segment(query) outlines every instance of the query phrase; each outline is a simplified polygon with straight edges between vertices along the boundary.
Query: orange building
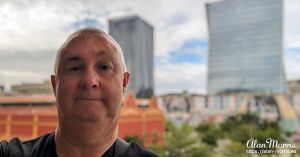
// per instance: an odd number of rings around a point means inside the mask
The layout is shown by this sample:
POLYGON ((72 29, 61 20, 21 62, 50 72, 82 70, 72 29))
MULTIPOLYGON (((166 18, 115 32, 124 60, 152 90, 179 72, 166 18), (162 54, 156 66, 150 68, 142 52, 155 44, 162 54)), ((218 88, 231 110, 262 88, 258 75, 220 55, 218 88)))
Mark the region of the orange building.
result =
POLYGON ((162 111, 159 110, 157 106, 157 98, 153 96, 150 100, 144 99, 135 99, 133 95, 129 94, 127 98, 126 98, 124 102, 124 106, 121 112, 121 116, 119 124, 119 136, 122 138, 133 135, 141 138, 146 146, 153 144, 163 144, 164 126, 164 117, 162 111), (148 104, 148 108, 142 107, 138 107, 137 103, 138 104, 148 104))
MULTIPOLYGON (((52 131, 56 128, 58 119, 57 114, 57 110, 55 102, 55 98, 51 95, 29 95, 25 96, 0 96, 0 140, 9 139, 16 136, 21 138, 23 140, 33 138, 52 131)), ((129 94, 127 98, 124 99, 123 107, 121 111, 121 115, 119 125, 119 137, 124 138, 127 136, 135 136, 141 138, 146 146, 153 144, 163 144, 164 126, 164 117, 162 112, 158 109, 157 104, 156 97, 151 98, 150 100, 146 99, 135 99, 133 95, 129 94), (146 103, 146 107, 138 107, 141 103, 145 105, 146 103)))

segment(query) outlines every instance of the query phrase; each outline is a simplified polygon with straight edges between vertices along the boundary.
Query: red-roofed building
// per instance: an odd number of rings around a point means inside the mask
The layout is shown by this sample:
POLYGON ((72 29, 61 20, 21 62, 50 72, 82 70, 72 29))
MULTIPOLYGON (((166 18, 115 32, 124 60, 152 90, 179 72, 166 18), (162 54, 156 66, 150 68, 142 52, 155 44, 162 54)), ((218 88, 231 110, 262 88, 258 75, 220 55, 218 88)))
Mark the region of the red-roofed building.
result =
MULTIPOLYGON (((51 95, 28 95, 24 96, 0 96, 0 140, 5 139, 9 139, 16 136, 24 140, 36 137, 55 130, 56 128, 58 119, 57 114, 57 110, 55 102, 55 97, 51 95)), ((136 136, 142 139, 146 146, 153 144, 163 144, 164 124, 164 117, 162 112, 157 107, 156 97, 154 97, 150 100, 146 99, 139 100, 134 98, 133 94, 128 94, 127 98, 124 99, 123 107, 121 111, 121 115, 119 125, 119 137, 124 138, 127 136, 136 136), (144 106, 145 104, 149 107, 137 107, 141 102, 144 106)))

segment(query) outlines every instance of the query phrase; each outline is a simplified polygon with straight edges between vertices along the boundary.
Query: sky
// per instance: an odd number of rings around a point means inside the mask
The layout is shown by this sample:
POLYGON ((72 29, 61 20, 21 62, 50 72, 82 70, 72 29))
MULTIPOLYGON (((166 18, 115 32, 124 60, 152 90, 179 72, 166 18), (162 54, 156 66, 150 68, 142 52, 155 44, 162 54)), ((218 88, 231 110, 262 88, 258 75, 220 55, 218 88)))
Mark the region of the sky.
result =
MULTIPOLYGON (((153 26, 155 31, 154 50, 154 90, 157 95, 169 93, 179 93, 186 90, 192 93, 204 94, 206 90, 208 39, 208 31, 205 7, 205 3, 214 1, 216 0, 122 0, 63 0, 0 0, 0 84, 4 85, 8 90, 10 85, 25 82, 41 82, 44 80, 49 80, 50 76, 53 72, 54 61, 57 50, 71 33, 79 29, 87 26, 100 28, 108 33, 108 19, 125 16, 138 15, 153 26)), ((284 60, 286 76, 288 80, 300 79, 300 0, 285 0, 284 11, 284 60)))

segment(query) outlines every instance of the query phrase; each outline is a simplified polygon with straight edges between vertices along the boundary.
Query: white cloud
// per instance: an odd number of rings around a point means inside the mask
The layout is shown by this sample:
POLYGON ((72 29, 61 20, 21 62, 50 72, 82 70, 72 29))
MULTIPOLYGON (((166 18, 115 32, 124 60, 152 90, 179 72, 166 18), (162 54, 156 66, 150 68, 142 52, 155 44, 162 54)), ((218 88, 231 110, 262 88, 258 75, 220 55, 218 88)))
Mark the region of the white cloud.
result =
POLYGON ((156 34, 157 36, 157 47, 156 51, 158 56, 168 55, 169 51, 175 50, 179 48, 183 45, 185 41, 193 39, 207 39, 207 28, 205 12, 204 7, 204 1, 176 1, 176 3, 170 0, 168 5, 166 4, 163 9, 162 14, 166 14, 158 21, 158 26, 156 34), (176 6, 169 5, 173 3, 176 6))
POLYGON ((300 51, 296 52, 298 53, 288 53, 285 58, 285 67, 286 71, 285 71, 287 78, 287 80, 291 80, 300 79, 300 51))
POLYGON ((299 79, 300 79, 300 51, 291 53, 289 53, 286 49, 293 48, 299 49, 300 47, 300 16, 297 15, 300 15, 300 1, 294 0, 285 0, 284 17, 285 22, 284 23, 284 31, 285 39, 284 41, 286 50, 285 55, 285 69, 286 75, 288 80, 299 79))
POLYGON ((46 76, 42 74, 32 73, 33 72, 15 71, 9 70, 5 71, 1 70, 0 73, 0 82, 6 82, 5 87, 6 90, 9 89, 10 86, 16 84, 25 83, 23 82, 30 83, 42 82, 45 80, 50 80, 50 75, 48 76, 46 76))
POLYGON ((285 46, 289 48, 290 47, 300 47, 300 15, 300 1, 296 0, 285 0, 285 6, 284 10, 285 10, 284 14, 285 14, 284 18, 285 22, 284 24, 285 40, 285 46))
MULTIPOLYGON (((39 78, 43 78, 43 75, 42 75, 35 73, 26 72, 20 71, 2 71, 4 70, 0 71, 0 75, 4 76, 19 77, 24 77, 39 78)), ((34 81, 33 79, 32 81, 34 81)))
POLYGON ((63 15, 63 10, 51 5, 47 4, 42 1, 38 1, 35 3, 25 4, 14 2, 16 3, 4 3, 0 10, 0 23, 3 23, 0 26, 0 36, 6 40, 0 40, 0 47, 1 53, 14 52, 18 50, 24 50, 29 52, 33 51, 35 52, 39 50, 41 51, 56 48, 63 40, 67 36, 68 32, 62 30, 73 18, 63 15))
MULTIPOLYGON (((197 38, 206 39, 206 22, 203 1, 195 0, 186 1, 184 0, 179 0, 175 2, 172 0, 166 0, 162 1, 158 0, 149 1, 141 0, 124 0, 120 1, 114 0, 106 1, 90 0, 92 1, 76 0, 64 0, 66 1, 54 0, 50 1, 44 0, 11 0, 9 1, 0 1, 0 34, 1 38, 6 40, 0 40, 0 54, 4 57, 8 54, 16 53, 16 57, 20 52, 33 53, 41 53, 47 51, 55 51, 74 29, 73 24, 86 18, 96 19, 107 32, 107 18, 131 14, 137 14, 154 26, 155 30, 155 50, 156 56, 165 56, 171 51, 181 47, 184 41, 197 38)), ((9 64, 6 61, 5 65, 9 67, 15 67, 12 69, 2 70, 0 83, 10 84, 13 82, 32 80, 39 78, 30 74, 41 72, 40 68, 34 70, 30 67, 36 66, 35 62, 30 63, 22 61, 19 58, 9 64), (16 71, 23 71, 26 73, 20 73, 16 71), (18 76, 11 74, 20 74, 18 76)), ((47 72, 51 71, 52 66, 43 66, 47 72)), ((191 75, 187 75, 184 79, 193 82, 191 75)), ((164 86, 158 78, 157 82, 163 86, 158 88, 159 91, 164 86)), ((200 69, 190 68, 185 68, 191 71, 197 71, 200 69)), ((194 73, 187 71, 183 73, 194 73)), ((162 70, 158 70, 158 75, 162 70)))
MULTIPOLYGON (((88 1, 82 0, 21 0, 11 0, 7 1, 0 1, 0 48, 1 60, 7 54, 15 53, 15 57, 21 52, 32 53, 34 54, 58 50, 58 48, 71 32, 75 31, 74 23, 89 18, 96 20, 103 29, 107 31, 107 19, 111 17, 122 16, 130 14, 137 14, 155 27, 155 56, 161 58, 164 63, 155 67, 156 81, 156 89, 158 93, 164 93, 170 91, 176 92, 186 89, 192 91, 203 92, 205 88, 206 71, 204 65, 187 63, 175 64, 169 63, 170 52, 180 48, 186 40, 199 39, 207 40, 207 26, 205 9, 204 3, 212 0, 146 0, 92 0, 88 1)), ((287 48, 292 47, 300 47, 300 6, 300 2, 296 0, 285 0, 285 43, 287 48)), ((36 62, 21 62, 19 58, 4 65, 15 68, 4 71, 0 69, 0 84, 24 81, 37 79, 41 79, 45 76, 33 76, 32 73, 39 73, 43 69, 33 69, 32 66, 38 66, 36 62), (17 73, 22 70, 25 74, 18 76, 12 74, 8 75, 8 70, 17 73), (26 64, 32 64, 31 66, 26 64)), ((294 78, 300 75, 299 67, 300 59, 296 57, 288 57, 285 59, 287 78, 294 78)), ((42 67, 47 73, 52 70, 52 65, 42 67)), ((38 64, 43 63, 42 56, 38 64)), ((50 62, 47 57, 45 64, 50 62)))
POLYGON ((156 35, 156 49, 157 55, 163 55, 181 46, 185 40, 196 38, 206 38, 206 22, 204 14, 204 10, 203 1, 195 0, 190 1, 180 0, 175 2, 171 0, 159 1, 160 0, 148 1, 137 0, 109 1, 85 1, 81 0, 67 1, 48 1, 44 0, 38 1, 15 1, 4 2, 0 8, 0 36, 6 40, 0 40, 0 50, 11 51, 18 49, 31 51, 36 50, 41 50, 57 48, 62 42, 73 30, 68 29, 72 24, 86 17, 97 19, 100 23, 104 24, 104 29, 107 29, 106 18, 111 17, 130 14, 137 14, 146 20, 155 27, 156 35))
POLYGON ((167 64, 157 65, 156 68, 157 69, 155 75, 155 83, 156 87, 160 87, 158 89, 154 88, 157 95, 173 92, 180 92, 184 90, 188 90, 189 92, 204 93, 206 89, 206 77, 207 73, 206 70, 206 66, 207 65, 203 64, 182 63, 178 64, 167 64))

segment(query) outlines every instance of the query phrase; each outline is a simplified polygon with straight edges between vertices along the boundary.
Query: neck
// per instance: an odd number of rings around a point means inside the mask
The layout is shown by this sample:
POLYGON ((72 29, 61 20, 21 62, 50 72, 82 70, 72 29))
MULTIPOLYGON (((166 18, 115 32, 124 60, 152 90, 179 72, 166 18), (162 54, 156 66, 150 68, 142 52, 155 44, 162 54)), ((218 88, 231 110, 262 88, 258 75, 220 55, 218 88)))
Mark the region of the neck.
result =
POLYGON ((60 124, 56 131, 55 138, 57 156, 62 157, 70 157, 68 156, 77 157, 87 157, 85 156, 94 157, 98 157, 103 155, 113 144, 117 138, 118 130, 117 124, 113 129, 102 128, 96 127, 90 127, 93 126, 99 126, 99 124, 87 124, 82 126, 78 126, 70 128, 71 127, 64 128, 60 124))

